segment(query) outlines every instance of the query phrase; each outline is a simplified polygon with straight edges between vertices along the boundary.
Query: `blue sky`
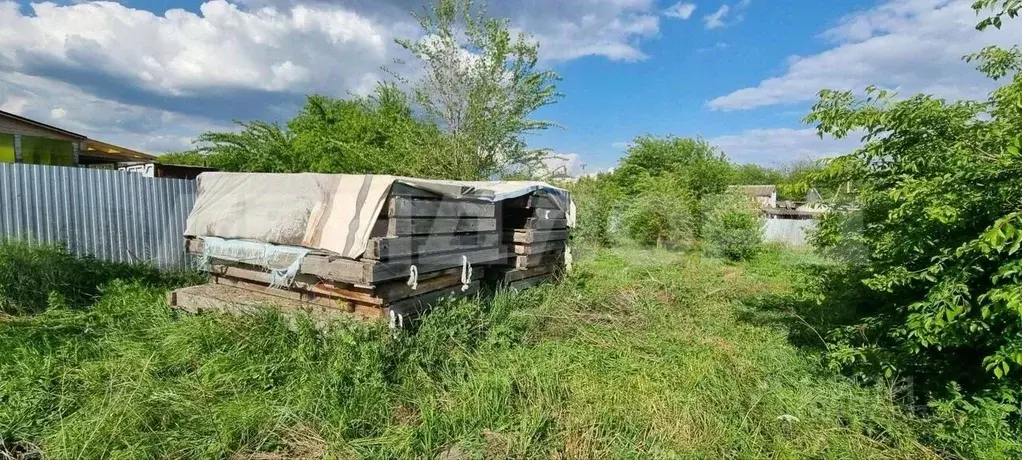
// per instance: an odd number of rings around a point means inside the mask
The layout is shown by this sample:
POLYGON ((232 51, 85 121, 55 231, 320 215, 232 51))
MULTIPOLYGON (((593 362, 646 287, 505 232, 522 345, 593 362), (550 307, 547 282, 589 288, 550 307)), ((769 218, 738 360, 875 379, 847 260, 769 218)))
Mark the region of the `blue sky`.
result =
MULTIPOLYGON (((511 18, 512 25, 533 35, 541 42, 543 63, 561 74, 564 99, 536 115, 564 126, 529 139, 532 146, 553 148, 575 174, 612 168, 632 138, 645 133, 703 136, 737 161, 774 165, 835 154, 855 147, 856 140, 817 139, 812 129, 799 123, 821 88, 857 90, 874 83, 906 95, 924 91, 952 99, 983 97, 993 86, 959 59, 987 44, 1022 44, 1022 27, 979 34, 969 0, 843 0, 839 1, 699 0, 521 0, 490 3, 490 12, 511 18)), ((288 119, 311 91, 336 96, 368 92, 383 75, 379 67, 401 56, 392 39, 418 33, 407 11, 423 6, 423 0, 126 0, 119 2, 66 1, 51 3, 0 0, 0 107, 94 137, 155 153, 184 149, 199 132, 232 128, 231 119, 288 119)))

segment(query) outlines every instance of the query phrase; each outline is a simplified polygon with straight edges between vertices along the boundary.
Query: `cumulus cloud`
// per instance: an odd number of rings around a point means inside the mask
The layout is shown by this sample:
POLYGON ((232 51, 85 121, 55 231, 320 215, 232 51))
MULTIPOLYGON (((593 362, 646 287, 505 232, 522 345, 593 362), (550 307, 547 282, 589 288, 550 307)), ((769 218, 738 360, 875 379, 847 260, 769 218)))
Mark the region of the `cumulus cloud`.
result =
POLYGON ((861 145, 860 136, 854 135, 839 140, 829 137, 820 138, 813 128, 801 129, 778 128, 780 129, 754 129, 745 131, 739 134, 719 136, 706 140, 721 149, 734 161, 741 163, 753 163, 768 166, 778 166, 808 159, 819 159, 849 153, 861 145))
MULTIPOLYGON (((231 119, 281 119, 292 116, 308 93, 320 93, 338 97, 369 92, 385 74, 380 68, 403 56, 393 38, 417 36, 419 29, 407 12, 424 8, 426 0, 320 0, 208 0, 195 12, 177 9, 154 13, 114 2, 34 3, 24 7, 12 0, 0 0, 0 79, 8 88, 0 88, 0 108, 83 130, 83 134, 105 133, 137 142, 129 147, 142 148, 142 144, 179 147, 179 142, 205 130, 228 126, 231 119), (118 114, 114 121, 99 106, 118 114)), ((542 58, 552 63, 590 55, 625 61, 644 59, 640 41, 659 34, 659 13, 654 0, 582 0, 575 2, 520 1, 495 3, 490 13, 512 18, 513 28, 534 34, 543 43, 542 58)))
POLYGON ((764 80, 755 86, 741 89, 709 101, 707 105, 714 110, 741 110, 774 105, 811 101, 821 89, 860 90, 872 84, 895 90, 901 94, 930 93, 950 99, 983 98, 996 85, 978 72, 969 64, 962 62, 961 57, 991 44, 1006 46, 1022 43, 1022 27, 1009 26, 999 30, 976 31, 974 27, 978 20, 969 0, 891 0, 877 7, 848 16, 822 34, 821 38, 834 43, 833 47, 819 54, 789 57, 786 70, 781 76, 764 80))
POLYGON ((663 14, 668 17, 677 19, 686 20, 690 18, 698 7, 695 4, 682 2, 679 2, 667 8, 663 11, 663 14))

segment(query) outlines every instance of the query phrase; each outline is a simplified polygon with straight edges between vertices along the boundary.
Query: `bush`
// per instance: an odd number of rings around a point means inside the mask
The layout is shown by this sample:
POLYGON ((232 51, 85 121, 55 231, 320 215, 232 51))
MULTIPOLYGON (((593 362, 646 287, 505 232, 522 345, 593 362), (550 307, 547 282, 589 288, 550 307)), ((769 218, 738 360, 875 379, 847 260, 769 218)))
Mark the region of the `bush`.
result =
POLYGON ((694 220, 691 211, 694 202, 688 189, 672 177, 646 178, 639 188, 640 192, 625 204, 621 217, 623 230, 627 237, 641 244, 660 247, 681 245, 692 240, 694 233, 694 220))
POLYGON ((612 239, 611 224, 615 206, 620 196, 619 190, 608 175, 600 175, 599 177, 593 178, 584 177, 569 187, 577 209, 577 225, 572 232, 573 239, 579 243, 603 247, 610 246, 612 239))
POLYGON ((763 242, 763 229, 764 223, 757 205, 745 195, 737 192, 729 192, 724 194, 709 196, 703 200, 704 217, 703 236, 706 250, 709 254, 734 260, 743 260, 752 257, 761 249, 763 242))

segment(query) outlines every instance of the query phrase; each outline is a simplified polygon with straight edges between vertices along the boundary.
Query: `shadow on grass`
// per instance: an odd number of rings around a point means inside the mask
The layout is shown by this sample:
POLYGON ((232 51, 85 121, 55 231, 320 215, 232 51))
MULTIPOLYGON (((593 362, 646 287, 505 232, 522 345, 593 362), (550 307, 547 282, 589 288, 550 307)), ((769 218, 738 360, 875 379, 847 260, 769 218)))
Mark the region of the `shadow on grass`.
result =
POLYGON ((95 258, 72 255, 63 247, 55 245, 31 244, 23 242, 2 242, 0 246, 0 314, 30 314, 42 312, 50 307, 83 308, 91 304, 98 296, 100 287, 114 280, 137 281, 149 286, 170 288, 203 281, 198 272, 165 272, 146 264, 128 264, 107 262, 95 258))
POLYGON ((854 268, 818 261, 797 264, 789 268, 793 273, 791 288, 784 292, 765 295, 743 300, 739 318, 749 323, 777 328, 786 332, 790 343, 796 347, 816 351, 824 351, 827 347, 827 338, 830 331, 858 323, 861 319, 874 313, 877 306, 883 302, 875 293, 862 284, 863 274, 854 268))

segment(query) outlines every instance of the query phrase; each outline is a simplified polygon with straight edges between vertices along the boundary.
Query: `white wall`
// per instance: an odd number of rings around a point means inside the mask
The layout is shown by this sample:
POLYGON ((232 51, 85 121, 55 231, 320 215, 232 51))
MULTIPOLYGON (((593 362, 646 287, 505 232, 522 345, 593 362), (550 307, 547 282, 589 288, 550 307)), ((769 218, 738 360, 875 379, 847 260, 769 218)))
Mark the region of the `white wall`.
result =
POLYGON ((809 245, 807 235, 811 230, 815 229, 816 223, 814 220, 774 219, 765 219, 764 240, 768 242, 777 242, 797 247, 809 245))

